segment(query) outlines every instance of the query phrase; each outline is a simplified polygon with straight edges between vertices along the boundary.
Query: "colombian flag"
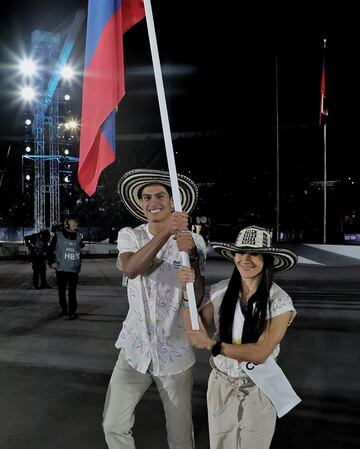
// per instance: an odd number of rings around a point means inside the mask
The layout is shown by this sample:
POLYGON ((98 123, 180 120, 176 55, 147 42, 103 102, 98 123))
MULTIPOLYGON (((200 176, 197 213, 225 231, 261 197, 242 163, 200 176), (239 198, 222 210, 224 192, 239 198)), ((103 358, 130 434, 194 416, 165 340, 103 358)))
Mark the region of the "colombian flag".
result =
POLYGON ((80 153, 78 175, 79 182, 84 191, 90 196, 95 193, 100 173, 115 160, 115 109, 125 94, 124 65, 123 52, 123 34, 145 16, 143 0, 89 0, 88 11, 82 107, 82 120, 80 140, 80 153))

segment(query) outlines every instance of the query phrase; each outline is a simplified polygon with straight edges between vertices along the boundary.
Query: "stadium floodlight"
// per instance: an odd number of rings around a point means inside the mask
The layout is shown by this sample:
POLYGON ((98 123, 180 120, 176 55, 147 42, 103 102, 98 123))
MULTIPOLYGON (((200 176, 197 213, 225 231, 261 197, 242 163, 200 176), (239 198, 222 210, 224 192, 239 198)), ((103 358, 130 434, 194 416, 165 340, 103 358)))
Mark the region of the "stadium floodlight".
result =
POLYGON ((29 153, 31 152, 31 147, 29 146, 28 145, 25 149, 26 152, 29 153))
POLYGON ((68 155, 69 154, 69 150, 67 149, 65 149, 64 152, 65 155, 68 155))
POLYGON ((24 100, 29 101, 33 100, 35 97, 35 92, 33 88, 29 86, 28 86, 21 89, 21 95, 24 100))
POLYGON ((73 130, 71 131, 78 129, 79 125, 79 124, 76 120, 72 119, 69 119, 65 124, 65 128, 68 130, 73 130))
POLYGON ((23 75, 27 76, 31 76, 35 74, 36 72, 36 65, 34 61, 28 58, 27 58, 20 62, 20 70, 23 75))
POLYGON ((69 101, 71 97, 69 96, 71 95, 67 94, 64 96, 65 101, 69 101))
POLYGON ((70 66, 66 65, 61 69, 61 77, 67 80, 71 80, 74 76, 74 71, 70 66))
POLYGON ((64 178, 65 183, 70 183, 70 179, 69 175, 66 175, 64 178))
POLYGON ((25 125, 30 126, 32 122, 31 119, 26 119, 25 121, 25 125))
POLYGON ((25 177, 25 178, 28 182, 31 178, 29 174, 28 173, 25 177))

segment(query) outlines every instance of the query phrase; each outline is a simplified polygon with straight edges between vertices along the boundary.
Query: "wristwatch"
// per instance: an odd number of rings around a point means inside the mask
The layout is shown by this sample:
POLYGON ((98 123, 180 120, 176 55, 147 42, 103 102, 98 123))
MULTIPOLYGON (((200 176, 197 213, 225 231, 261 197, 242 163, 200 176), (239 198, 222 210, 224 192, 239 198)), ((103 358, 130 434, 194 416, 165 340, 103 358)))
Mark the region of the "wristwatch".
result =
POLYGON ((216 342, 213 346, 211 350, 211 352, 213 356, 214 357, 218 356, 221 353, 222 345, 221 341, 216 341, 216 342))

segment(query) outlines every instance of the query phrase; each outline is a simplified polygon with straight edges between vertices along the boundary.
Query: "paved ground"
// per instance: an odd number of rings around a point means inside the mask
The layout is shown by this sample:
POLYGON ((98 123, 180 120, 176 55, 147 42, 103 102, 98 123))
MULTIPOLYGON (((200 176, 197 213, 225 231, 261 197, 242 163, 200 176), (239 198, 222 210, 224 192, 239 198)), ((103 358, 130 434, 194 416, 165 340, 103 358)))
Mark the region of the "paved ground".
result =
MULTIPOLYGON (((0 261, 0 449, 106 449, 101 427, 101 416, 108 380, 117 356, 114 343, 127 311, 126 293, 113 258, 84 260, 78 291, 80 320, 69 322, 58 317, 57 289, 35 291, 31 289, 31 266, 23 261, 0 261)), ((300 405, 279 421, 271 449, 354 449, 359 447, 358 428, 360 421, 360 364, 359 349, 360 283, 360 266, 337 266, 299 265, 293 270, 278 276, 278 282, 293 296, 298 315, 283 344, 279 362, 303 401, 300 405)), ((138 406, 134 433, 138 449, 167 449, 162 407, 155 389, 151 388, 138 406)), ((206 352, 199 351, 194 386, 194 422, 197 449, 208 449, 206 407, 206 383, 209 371, 206 352)), ((208 262, 207 285, 229 274, 232 268, 229 263, 215 259, 208 262)), ((49 273, 49 282, 55 286, 53 275, 49 273)))

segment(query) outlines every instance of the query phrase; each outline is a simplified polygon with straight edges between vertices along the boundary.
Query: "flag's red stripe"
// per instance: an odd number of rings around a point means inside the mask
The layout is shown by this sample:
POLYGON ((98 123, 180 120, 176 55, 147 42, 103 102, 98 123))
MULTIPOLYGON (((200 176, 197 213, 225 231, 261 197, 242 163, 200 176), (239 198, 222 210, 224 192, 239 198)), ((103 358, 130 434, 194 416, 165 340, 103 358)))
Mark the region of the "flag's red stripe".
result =
POLYGON ((114 150, 104 135, 100 130, 96 136, 92 150, 87 155, 86 163, 83 164, 81 172, 78 173, 79 181, 88 195, 90 196, 95 193, 99 177, 102 171, 108 166, 115 161, 115 155, 114 150))
POLYGON ((143 0, 122 0, 121 8, 123 11, 123 19, 122 17, 123 25, 123 33, 124 33, 138 22, 145 17, 145 12, 144 7, 143 0))

